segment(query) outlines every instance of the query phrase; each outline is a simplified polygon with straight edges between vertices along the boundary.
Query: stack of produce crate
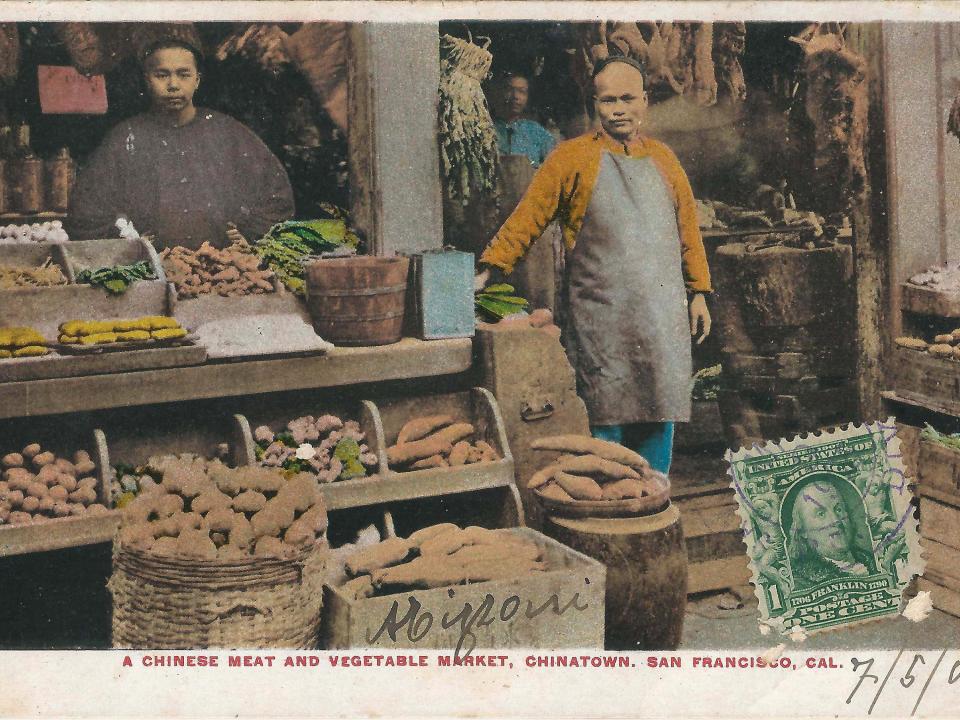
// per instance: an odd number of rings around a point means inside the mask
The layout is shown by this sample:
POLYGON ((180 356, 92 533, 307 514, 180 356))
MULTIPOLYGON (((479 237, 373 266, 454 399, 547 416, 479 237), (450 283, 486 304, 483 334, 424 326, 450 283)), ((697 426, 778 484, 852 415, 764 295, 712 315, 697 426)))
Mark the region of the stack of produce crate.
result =
POLYGON ((926 563, 925 571, 918 581, 918 589, 930 592, 935 607, 960 618, 960 505, 960 435, 943 435, 928 426, 921 434, 918 456, 918 487, 920 511, 920 528, 926 563))
POLYGON ((717 395, 728 442, 735 446, 770 440, 853 420, 856 399, 853 378, 854 317, 852 295, 852 254, 849 245, 836 245, 808 250, 782 246, 766 247, 753 251, 744 243, 732 243, 717 249, 714 273, 716 288, 716 313, 721 343, 724 386, 717 395))

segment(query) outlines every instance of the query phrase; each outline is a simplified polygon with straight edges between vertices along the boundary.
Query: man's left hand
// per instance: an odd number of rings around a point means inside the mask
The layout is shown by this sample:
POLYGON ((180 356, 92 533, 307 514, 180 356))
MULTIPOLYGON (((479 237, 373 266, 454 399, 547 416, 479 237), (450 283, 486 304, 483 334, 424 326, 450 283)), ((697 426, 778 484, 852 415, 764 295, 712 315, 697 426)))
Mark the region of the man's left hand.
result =
POLYGON ((695 337, 699 334, 695 344, 701 344, 709 335, 711 328, 711 318, 707 305, 705 295, 701 293, 697 293, 693 297, 689 305, 691 336, 695 337))

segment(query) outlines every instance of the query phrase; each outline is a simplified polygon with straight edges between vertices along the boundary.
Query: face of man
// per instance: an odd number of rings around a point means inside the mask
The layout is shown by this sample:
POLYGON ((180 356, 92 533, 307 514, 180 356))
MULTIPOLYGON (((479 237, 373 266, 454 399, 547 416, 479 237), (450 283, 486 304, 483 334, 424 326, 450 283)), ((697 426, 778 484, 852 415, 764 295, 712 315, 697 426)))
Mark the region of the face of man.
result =
POLYGON ((636 137, 645 119, 647 110, 647 97, 644 87, 642 72, 624 62, 613 62, 601 71, 594 80, 595 106, 602 128, 612 137, 621 141, 627 141, 636 137))
POLYGON ((172 47, 157 50, 148 57, 145 63, 145 78, 153 109, 158 112, 175 116, 187 120, 193 111, 193 97, 199 85, 199 74, 193 53, 184 48, 172 47))
POLYGON ((521 117, 526 110, 529 98, 529 84, 526 78, 517 76, 508 78, 505 83, 503 89, 502 104, 504 116, 509 120, 513 120, 521 117))
POLYGON ((850 520, 846 507, 840 494, 834 487, 828 484, 812 483, 801 490, 797 502, 796 512, 808 544, 821 556, 839 560, 849 557, 850 549, 848 538, 850 520))

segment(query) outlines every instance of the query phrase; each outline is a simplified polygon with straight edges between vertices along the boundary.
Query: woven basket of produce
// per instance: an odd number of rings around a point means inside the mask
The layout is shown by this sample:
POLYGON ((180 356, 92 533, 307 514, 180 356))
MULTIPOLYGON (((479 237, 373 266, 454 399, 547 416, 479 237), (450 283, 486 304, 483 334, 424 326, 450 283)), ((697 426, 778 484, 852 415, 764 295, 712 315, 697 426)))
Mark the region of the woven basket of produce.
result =
POLYGON ((113 574, 107 586, 113 596, 113 646, 120 648, 316 648, 322 608, 322 578, 328 551, 326 538, 327 516, 315 477, 303 473, 288 478, 276 470, 252 467, 232 468, 183 455, 148 462, 151 472, 161 477, 157 484, 140 482, 141 494, 124 508, 124 523, 114 542, 113 574))
POLYGON ((563 453, 531 476, 528 485, 548 513, 554 516, 577 518, 601 518, 632 517, 660 512, 668 505, 670 497, 670 482, 666 475, 652 469, 646 459, 640 455, 618 444, 581 435, 565 435, 536 439, 530 446, 537 450, 563 453))

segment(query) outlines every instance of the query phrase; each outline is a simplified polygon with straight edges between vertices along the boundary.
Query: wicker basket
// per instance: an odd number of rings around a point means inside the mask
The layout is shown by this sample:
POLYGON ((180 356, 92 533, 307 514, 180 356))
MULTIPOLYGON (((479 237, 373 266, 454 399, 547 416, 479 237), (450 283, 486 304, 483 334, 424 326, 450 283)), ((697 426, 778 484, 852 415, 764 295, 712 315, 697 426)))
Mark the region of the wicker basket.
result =
POLYGON ((115 648, 153 649, 250 648, 313 649, 317 647, 322 605, 322 577, 329 546, 324 542, 302 552, 297 558, 252 557, 248 560, 232 561, 180 559, 121 547, 115 542, 113 556, 113 574, 107 586, 113 597, 112 641, 115 648))

